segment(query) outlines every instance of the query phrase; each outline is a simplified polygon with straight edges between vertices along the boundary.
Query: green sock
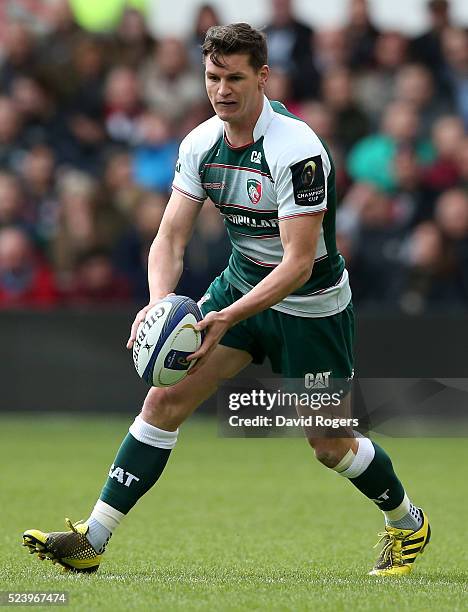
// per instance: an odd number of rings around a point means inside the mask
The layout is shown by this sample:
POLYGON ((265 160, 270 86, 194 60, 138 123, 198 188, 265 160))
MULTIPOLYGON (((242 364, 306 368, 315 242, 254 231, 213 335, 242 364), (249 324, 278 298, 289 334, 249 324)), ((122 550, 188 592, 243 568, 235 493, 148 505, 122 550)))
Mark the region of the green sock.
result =
POLYGON ((128 433, 121 445, 109 472, 109 476, 101 492, 99 499, 125 515, 147 491, 156 483, 166 466, 170 453, 176 442, 178 431, 172 432, 164 431, 145 422, 139 415, 130 428, 128 433))
POLYGON ((401 504, 405 495, 404 489, 394 470, 390 458, 380 446, 366 438, 358 438, 359 443, 358 452, 349 454, 334 468, 341 475, 347 477, 353 485, 357 487, 364 495, 370 499, 383 511, 396 509, 401 504), (345 458, 349 456, 349 461, 345 458))

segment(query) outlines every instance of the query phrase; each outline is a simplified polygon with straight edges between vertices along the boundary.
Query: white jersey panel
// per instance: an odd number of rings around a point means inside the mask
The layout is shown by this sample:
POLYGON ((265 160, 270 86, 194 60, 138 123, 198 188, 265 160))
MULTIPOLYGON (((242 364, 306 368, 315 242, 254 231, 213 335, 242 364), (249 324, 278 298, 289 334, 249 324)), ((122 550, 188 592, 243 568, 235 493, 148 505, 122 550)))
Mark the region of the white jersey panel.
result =
POLYGON ((190 198, 202 202, 206 200, 207 194, 200 181, 199 169, 201 161, 208 150, 212 148, 219 139, 223 133, 223 123, 216 115, 198 126, 187 135, 182 142, 179 149, 179 157, 176 165, 176 169, 173 184, 173 188, 190 198))
POLYGON ((284 115, 276 113, 264 138, 264 149, 275 184, 279 220, 305 215, 316 214, 327 210, 327 182, 331 169, 331 164, 328 156, 319 138, 305 123, 284 115))

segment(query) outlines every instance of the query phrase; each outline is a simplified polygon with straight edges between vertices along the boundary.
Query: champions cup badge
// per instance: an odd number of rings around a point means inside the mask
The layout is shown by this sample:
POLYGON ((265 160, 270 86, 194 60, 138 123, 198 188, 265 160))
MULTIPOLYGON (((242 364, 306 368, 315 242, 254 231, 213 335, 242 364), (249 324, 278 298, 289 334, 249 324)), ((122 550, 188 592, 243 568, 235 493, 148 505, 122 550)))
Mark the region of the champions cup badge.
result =
POLYGON ((262 185, 260 181, 253 179, 249 179, 247 182, 247 191, 250 199, 253 204, 257 204, 260 200, 262 196, 262 185))
POLYGON ((315 206, 323 202, 326 196, 326 183, 322 160, 320 154, 311 158, 305 159, 292 165, 290 169, 293 187, 295 203, 300 206, 315 206))
POLYGON ((308 161, 305 165, 301 176, 302 184, 304 188, 311 187, 314 181, 316 168, 316 165, 314 161, 308 161))

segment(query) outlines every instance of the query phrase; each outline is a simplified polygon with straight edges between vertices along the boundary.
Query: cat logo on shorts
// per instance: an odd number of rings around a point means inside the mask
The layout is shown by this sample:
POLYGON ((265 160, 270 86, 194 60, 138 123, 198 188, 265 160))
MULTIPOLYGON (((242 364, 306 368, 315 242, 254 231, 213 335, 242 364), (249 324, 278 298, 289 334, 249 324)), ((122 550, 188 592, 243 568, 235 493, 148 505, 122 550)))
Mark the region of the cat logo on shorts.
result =
POLYGON ((247 182, 247 191, 250 199, 253 204, 257 204, 260 200, 262 196, 262 186, 261 182, 255 179, 249 179, 247 182))
POLYGON ((329 379, 332 372, 330 370, 325 372, 311 373, 305 373, 305 386, 307 389, 320 388, 328 388, 330 383, 329 379))

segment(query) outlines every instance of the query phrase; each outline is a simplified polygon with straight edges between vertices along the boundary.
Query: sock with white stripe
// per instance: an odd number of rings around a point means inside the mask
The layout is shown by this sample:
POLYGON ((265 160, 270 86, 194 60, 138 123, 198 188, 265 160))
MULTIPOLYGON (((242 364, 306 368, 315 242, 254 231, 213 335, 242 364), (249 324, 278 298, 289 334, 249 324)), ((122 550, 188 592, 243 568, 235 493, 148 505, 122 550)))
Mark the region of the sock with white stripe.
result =
POLYGON ((397 528, 416 531, 421 527, 423 520, 421 510, 412 504, 405 492, 404 498, 400 506, 399 506, 393 510, 384 511, 386 525, 397 528))
POLYGON ((86 522, 89 527, 86 537, 97 553, 103 553, 113 533, 118 526, 125 515, 101 500, 97 500, 94 508, 89 518, 86 522))
POLYGON ((358 449, 356 454, 350 449, 334 469, 341 475, 349 479, 351 483, 376 504, 384 514, 388 525, 406 529, 418 529, 421 523, 419 510, 413 506, 406 495, 403 487, 394 470, 390 458, 380 446, 366 438, 360 437, 358 441, 358 449))
POLYGON ((93 547, 98 552, 104 548, 112 533, 123 518, 142 496, 154 485, 161 475, 165 467, 172 449, 176 445, 178 430, 173 432, 162 430, 144 421, 141 416, 137 416, 122 444, 110 469, 108 478, 103 488, 99 499, 87 523, 89 527, 87 537, 93 547))

